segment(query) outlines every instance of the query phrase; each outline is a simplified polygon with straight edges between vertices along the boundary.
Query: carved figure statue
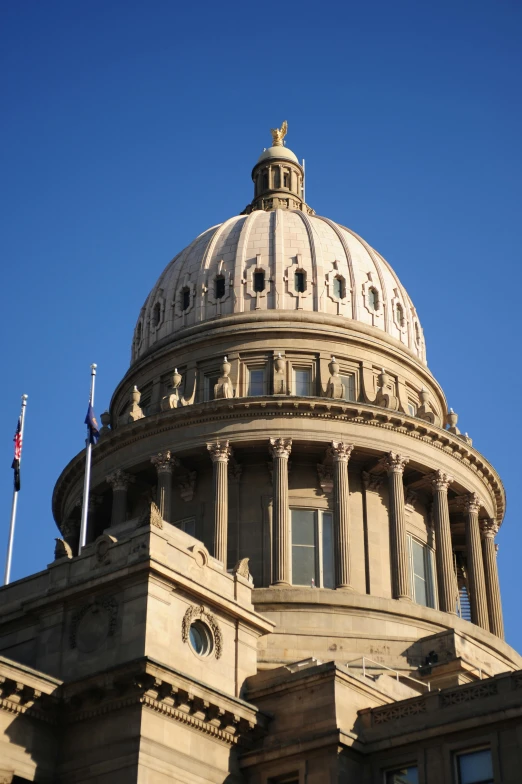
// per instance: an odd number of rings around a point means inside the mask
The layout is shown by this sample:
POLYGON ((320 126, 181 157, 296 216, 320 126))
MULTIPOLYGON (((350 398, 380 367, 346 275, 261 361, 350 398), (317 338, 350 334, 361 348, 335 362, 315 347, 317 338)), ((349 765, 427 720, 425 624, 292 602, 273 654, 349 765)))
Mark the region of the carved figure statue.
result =
POLYGON ((219 378, 217 383, 214 386, 214 399, 232 398, 234 395, 231 378, 229 377, 231 366, 225 355, 221 370, 222 374, 219 378))
POLYGON ((339 366, 333 355, 329 364, 330 376, 327 384, 326 393, 327 398, 344 399, 345 395, 345 387, 341 380, 339 373, 339 366))
POLYGON ((171 383, 167 389, 167 393, 161 400, 160 406, 162 411, 171 410, 169 409, 177 408, 181 403, 179 392, 179 388, 181 384, 182 378, 176 367, 171 380, 171 383))
POLYGON ((282 125, 280 129, 276 128, 277 129, 271 129, 272 140, 273 146, 283 146, 283 140, 287 133, 288 128, 288 124, 286 120, 285 120, 282 125))
POLYGON ((381 373, 378 378, 378 391, 375 401, 375 405, 393 410, 399 410, 399 400, 395 393, 395 388, 391 378, 383 368, 381 373))
POLYGON ((131 423, 145 417, 140 405, 141 394, 136 386, 133 387, 128 407, 119 420, 123 424, 131 423))

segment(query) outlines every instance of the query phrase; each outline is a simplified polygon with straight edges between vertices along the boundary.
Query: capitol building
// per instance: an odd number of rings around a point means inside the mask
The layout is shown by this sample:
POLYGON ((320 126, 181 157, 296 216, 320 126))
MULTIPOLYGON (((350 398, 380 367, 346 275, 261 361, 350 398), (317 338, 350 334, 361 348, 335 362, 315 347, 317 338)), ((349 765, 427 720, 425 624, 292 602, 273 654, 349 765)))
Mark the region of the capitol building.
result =
POLYGON ((253 200, 241 213, 203 231, 165 267, 136 318, 129 367, 101 418, 100 439, 93 451, 86 545, 78 556, 85 450, 68 462, 54 488, 53 511, 58 528, 54 560, 42 571, 0 589, 0 782, 78 784, 520 784, 522 767, 522 657, 505 642, 495 540, 504 515, 505 493, 497 472, 462 431, 430 369, 419 314, 395 271, 381 255, 352 230, 318 214, 304 199, 304 170, 296 155, 285 145, 285 122, 252 168, 253 200))

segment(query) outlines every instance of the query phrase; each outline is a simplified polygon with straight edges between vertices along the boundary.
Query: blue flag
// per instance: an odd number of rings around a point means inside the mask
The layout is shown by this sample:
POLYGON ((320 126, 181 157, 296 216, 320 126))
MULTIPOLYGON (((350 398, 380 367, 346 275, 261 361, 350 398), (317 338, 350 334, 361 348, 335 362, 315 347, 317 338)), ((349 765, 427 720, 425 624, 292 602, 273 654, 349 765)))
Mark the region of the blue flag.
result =
POLYGON ((85 423, 88 428, 88 438, 90 444, 96 444, 99 437, 99 433, 98 424, 94 414, 93 406, 89 403, 87 414, 85 419, 85 423))

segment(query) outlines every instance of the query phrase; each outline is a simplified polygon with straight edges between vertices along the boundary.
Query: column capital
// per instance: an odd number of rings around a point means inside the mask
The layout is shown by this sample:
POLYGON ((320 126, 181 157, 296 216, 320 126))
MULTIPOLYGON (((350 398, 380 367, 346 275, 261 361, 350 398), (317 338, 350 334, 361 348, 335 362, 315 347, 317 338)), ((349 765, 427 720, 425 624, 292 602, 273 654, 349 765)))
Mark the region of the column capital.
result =
POLYGON ((354 447, 350 444, 347 444, 343 442, 338 442, 332 441, 330 444, 330 453, 334 461, 344 462, 348 462, 354 447))
POLYGON ((438 489, 447 490, 449 486, 454 480, 452 476, 446 473, 439 469, 430 474, 428 478, 431 482, 433 489, 438 489))
POLYGON ((157 453, 150 458, 151 462, 156 468, 158 474, 163 473, 172 473, 172 470, 179 465, 179 460, 174 456, 172 456, 170 450, 165 450, 167 451, 157 453))
POLYGON ((116 469, 105 477, 107 483, 112 487, 113 491, 126 490, 130 484, 135 482, 135 477, 132 475, 127 473, 120 469, 116 469))
POLYGON ((499 530, 499 527, 495 520, 486 518, 480 521, 480 525, 481 535, 483 539, 494 539, 497 534, 499 530))
POLYGON ((472 514, 479 512, 481 505, 479 494, 472 492, 464 496, 464 511, 472 514))
POLYGON ((409 461, 409 457, 403 456, 397 453, 391 451, 382 458, 382 463, 388 475, 394 473, 403 474, 405 467, 409 461))
POLYGON ((229 458, 232 456, 232 451, 228 440, 221 442, 217 441, 214 443, 207 443, 207 449, 213 463, 220 462, 228 463, 229 458))
POLYGON ((374 491, 378 491, 382 486, 384 481, 384 477, 379 474, 374 474, 369 472, 363 471, 362 474, 362 479, 364 486, 366 490, 374 491))
POLYGON ((272 458, 276 458, 276 457, 288 459, 291 453, 292 442, 292 438, 269 438, 269 448, 270 454, 272 458))

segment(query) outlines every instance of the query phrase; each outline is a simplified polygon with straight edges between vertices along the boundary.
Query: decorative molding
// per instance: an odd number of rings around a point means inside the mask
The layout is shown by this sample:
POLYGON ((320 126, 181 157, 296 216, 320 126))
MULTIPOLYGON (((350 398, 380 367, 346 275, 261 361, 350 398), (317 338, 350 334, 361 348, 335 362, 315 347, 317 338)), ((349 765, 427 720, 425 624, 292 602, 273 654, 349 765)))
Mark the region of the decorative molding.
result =
POLYGON ((272 459, 279 458, 283 458, 288 459, 291 453, 292 443, 292 438, 269 438, 269 449, 272 459))
POLYGON ((78 630, 81 622, 89 612, 94 612, 103 611, 108 615, 107 636, 113 636, 115 632, 117 619, 118 605, 115 599, 111 597, 97 597, 96 599, 82 606, 72 617, 69 636, 70 649, 74 649, 78 647, 77 642, 78 630))
POLYGON ((127 473, 120 469, 117 469, 106 476, 106 481, 112 488, 113 492, 127 490, 129 485, 130 484, 135 482, 135 478, 132 474, 127 473))
POLYGON ((178 485, 181 498, 186 502, 189 502, 193 500, 196 485, 197 475, 196 471, 189 472, 178 479, 178 485))
POLYGON ((170 450, 165 450, 167 451, 157 453, 150 458, 151 463, 155 466, 158 474, 163 473, 172 473, 173 469, 174 468, 179 466, 179 461, 176 457, 172 455, 170 450))
POLYGON ((332 441, 330 444, 329 452, 334 462, 348 462, 355 446, 341 442, 332 441))
POLYGON ((212 633, 214 641, 214 646, 213 651, 216 659, 220 659, 223 651, 223 642, 222 633, 214 615, 205 609, 203 605, 198 606, 190 605, 185 613, 182 622, 182 641, 188 644, 189 638, 190 627, 194 620, 200 619, 208 625, 212 633))
POLYGON ((250 579, 251 575, 250 576, 249 563, 250 558, 243 558, 238 561, 235 566, 233 570, 233 574, 238 574, 246 579, 250 579))
POLYGON ((388 475, 395 473, 398 474, 403 474, 405 467, 409 461, 409 457, 403 456, 397 453, 391 451, 382 459, 382 463, 388 475))
POLYGON ((111 564, 110 547, 117 542, 117 538, 107 534, 103 534, 95 541, 95 552, 96 566, 103 566, 111 564))
POLYGON ((494 539, 498 533, 499 527, 495 521, 491 519, 481 519, 479 524, 482 538, 487 538, 494 539))
POLYGON ((139 521, 138 527, 145 525, 149 525, 163 530, 163 519, 159 508, 154 501, 150 501, 146 507, 139 521))
POLYGON ((441 707, 448 707, 466 702, 474 701, 474 700, 496 695, 498 692, 498 684, 493 680, 486 680, 479 683, 444 692, 440 693, 440 703, 441 707))
POLYGON ((55 544, 54 556, 55 560, 58 560, 64 558, 72 559, 74 555, 72 548, 64 539, 59 538, 55 538, 56 546, 55 544))
POLYGON ((478 514, 482 505, 480 499, 479 495, 473 492, 464 496, 463 499, 464 511, 470 514, 478 514))
POLYGON ((329 494, 333 492, 333 485, 334 481, 333 472, 333 463, 321 463, 317 465, 317 469, 319 481, 319 485, 325 494, 329 494))
POLYGON ((207 443, 207 448, 212 462, 228 462, 233 453, 228 440, 223 442, 207 443))
POLYGON ((452 476, 438 469, 429 476, 432 486, 434 490, 443 490, 447 491, 450 484, 455 480, 452 476))
POLYGON ((372 724, 377 725, 395 721, 422 713, 426 713, 426 703, 423 697, 415 701, 410 701, 405 704, 394 704, 381 708, 372 710, 372 724))
POLYGON ((370 491, 379 492, 384 482, 384 476, 364 471, 362 473, 362 479, 365 489, 370 491))

